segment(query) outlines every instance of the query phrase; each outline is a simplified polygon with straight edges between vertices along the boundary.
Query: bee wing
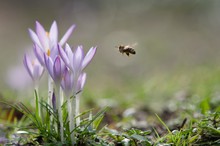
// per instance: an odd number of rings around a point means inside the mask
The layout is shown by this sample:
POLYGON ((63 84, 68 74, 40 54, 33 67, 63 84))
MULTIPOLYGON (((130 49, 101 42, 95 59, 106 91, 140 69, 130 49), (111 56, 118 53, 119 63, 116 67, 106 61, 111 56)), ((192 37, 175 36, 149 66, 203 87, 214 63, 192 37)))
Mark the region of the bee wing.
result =
POLYGON ((131 45, 129 46, 134 47, 135 47, 139 44, 136 42, 131 45))
POLYGON ((137 43, 132 43, 134 44, 126 45, 125 48, 133 48, 139 44, 137 43))

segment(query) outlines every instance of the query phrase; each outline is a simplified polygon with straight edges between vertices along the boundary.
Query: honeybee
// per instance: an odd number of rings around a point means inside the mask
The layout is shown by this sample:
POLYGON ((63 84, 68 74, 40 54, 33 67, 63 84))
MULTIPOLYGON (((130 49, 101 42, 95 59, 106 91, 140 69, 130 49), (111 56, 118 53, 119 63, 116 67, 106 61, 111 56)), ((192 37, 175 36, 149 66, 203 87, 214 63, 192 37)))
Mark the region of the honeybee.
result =
POLYGON ((124 46, 126 45, 120 45, 116 47, 118 48, 120 53, 124 54, 125 53, 128 57, 130 54, 134 54, 132 55, 136 54, 136 51, 132 48, 137 44, 132 44, 134 45, 128 45, 124 46))

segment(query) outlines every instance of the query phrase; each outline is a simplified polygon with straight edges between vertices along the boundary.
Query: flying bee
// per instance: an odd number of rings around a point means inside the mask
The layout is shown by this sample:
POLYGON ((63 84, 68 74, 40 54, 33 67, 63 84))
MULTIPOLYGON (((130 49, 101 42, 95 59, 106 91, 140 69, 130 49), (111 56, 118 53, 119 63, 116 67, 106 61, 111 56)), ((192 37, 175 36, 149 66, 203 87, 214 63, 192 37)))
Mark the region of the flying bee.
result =
POLYGON ((134 45, 128 45, 124 46, 126 45, 120 45, 116 47, 118 48, 120 53, 124 54, 125 53, 128 57, 130 54, 134 54, 132 55, 136 54, 136 51, 132 48, 137 44, 132 44, 134 45))

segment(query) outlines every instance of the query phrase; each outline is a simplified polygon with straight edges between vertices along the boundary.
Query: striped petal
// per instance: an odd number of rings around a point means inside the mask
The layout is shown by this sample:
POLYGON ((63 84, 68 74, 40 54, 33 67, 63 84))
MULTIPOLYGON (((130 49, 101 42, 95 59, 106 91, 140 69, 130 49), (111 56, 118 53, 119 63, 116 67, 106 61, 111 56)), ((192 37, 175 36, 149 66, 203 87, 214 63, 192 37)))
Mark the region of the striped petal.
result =
POLYGON ((56 44, 57 46, 58 38, 58 29, 56 21, 55 20, 51 26, 49 34, 50 42, 50 48, 53 48, 56 44))
POLYGON ((46 55, 48 54, 44 53, 45 66, 47 69, 49 74, 53 79, 54 80, 53 66, 53 63, 51 58, 46 55))
POLYGON ((74 83, 72 74, 71 73, 68 69, 69 68, 65 68, 64 75, 62 76, 64 76, 62 81, 61 84, 63 90, 66 96, 68 97, 72 94, 73 88, 74 83))
POLYGON ((45 30, 41 24, 37 21, 36 22, 36 32, 40 42, 41 43, 43 48, 46 49, 50 48, 49 47, 49 42, 47 34, 45 30))
POLYGON ((58 45, 58 48, 59 54, 61 57, 66 66, 68 66, 70 69, 70 62, 68 57, 66 53, 60 45, 58 45))
POLYGON ((86 80, 86 73, 82 73, 79 77, 77 82, 77 86, 76 90, 77 88, 76 93, 81 92, 85 84, 86 80))
POLYGON ((44 66, 45 65, 44 56, 42 49, 37 46, 39 45, 34 45, 33 50, 34 48, 34 53, 41 65, 44 66))
POLYGON ((82 69, 83 69, 90 63, 96 52, 97 47, 96 49, 96 47, 94 47, 90 48, 90 49, 87 53, 83 61, 82 65, 82 69))
POLYGON ((81 72, 81 67, 84 55, 84 54, 82 46, 78 46, 76 50, 75 51, 73 59, 73 64, 72 68, 75 69, 73 71, 77 74, 81 72))
POLYGON ((62 74, 61 67, 61 61, 60 56, 57 56, 55 59, 53 67, 54 79, 55 82, 58 83, 61 81, 62 74))
POLYGON ((38 37, 34 31, 30 29, 28 29, 29 33, 30 36, 33 42, 34 43, 38 45, 38 46, 42 48, 42 46, 38 37))
POLYGON ((33 73, 33 67, 29 58, 25 53, 24 57, 23 62, 26 69, 28 73, 32 79, 33 80, 34 80, 33 73))

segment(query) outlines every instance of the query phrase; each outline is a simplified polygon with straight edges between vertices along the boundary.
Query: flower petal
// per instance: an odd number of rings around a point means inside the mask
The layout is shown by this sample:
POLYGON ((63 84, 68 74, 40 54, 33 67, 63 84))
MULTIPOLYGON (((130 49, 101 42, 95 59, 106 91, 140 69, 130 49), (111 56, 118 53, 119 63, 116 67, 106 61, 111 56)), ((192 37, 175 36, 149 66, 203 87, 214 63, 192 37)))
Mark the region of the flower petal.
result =
POLYGON ((46 69, 48 70, 49 65, 48 64, 48 57, 46 53, 44 53, 44 60, 46 69))
POLYGON ((91 47, 93 48, 89 48, 91 49, 89 50, 84 58, 82 65, 82 69, 83 69, 90 63, 96 52, 97 47, 96 49, 96 47, 91 47))
POLYGON ((50 48, 49 47, 49 42, 47 34, 45 30, 41 24, 37 21, 36 22, 36 32, 40 42, 41 43, 43 48, 46 49, 50 48))
POLYGON ((40 47, 42 48, 42 46, 40 42, 38 37, 34 31, 30 29, 28 29, 30 37, 31 37, 32 41, 40 47))
POLYGON ((66 53, 60 45, 58 45, 58 50, 61 57, 66 66, 70 67, 70 62, 68 57, 66 53))
POLYGON ((57 46, 58 38, 58 29, 56 21, 54 21, 51 26, 49 34, 50 42, 50 48, 53 48, 56 44, 57 46))
POLYGON ((24 57, 23 62, 26 69, 28 73, 32 79, 33 80, 34 80, 33 73, 33 67, 29 58, 25 53, 24 57))
POLYGON ((58 45, 57 43, 53 48, 50 49, 50 58, 51 56, 52 60, 55 60, 56 56, 59 55, 58 48, 57 44, 58 45))
POLYGON ((45 66, 48 71, 49 75, 54 79, 53 67, 53 63, 51 58, 46 55, 48 54, 44 53, 44 56, 45 66))
POLYGON ((42 66, 44 66, 45 65, 44 56, 42 49, 38 47, 39 46, 35 44, 33 48, 34 49, 34 53, 36 57, 42 66))
POLYGON ((60 82, 61 80, 62 75, 61 68, 61 61, 60 56, 57 56, 55 59, 53 69, 54 76, 55 82, 60 82))
POLYGON ((73 91, 73 87, 74 83, 73 81, 73 77, 71 73, 66 66, 64 73, 64 76, 62 81, 61 84, 64 91, 64 93, 68 98, 70 96, 72 91, 73 91))
POLYGON ((44 68, 41 64, 37 65, 39 66, 39 75, 40 73, 39 80, 41 78, 44 72, 44 68))
POLYGON ((62 47, 66 42, 72 33, 75 27, 75 25, 72 25, 67 31, 61 39, 59 43, 62 47))
POLYGON ((86 73, 82 73, 79 77, 77 83, 77 92, 76 93, 80 92, 83 88, 85 84, 86 78, 86 73))
POLYGON ((70 46, 68 45, 70 44, 66 44, 65 47, 65 49, 64 49, 69 59, 72 58, 73 58, 73 52, 70 46))
POLYGON ((82 46, 78 46, 76 50, 75 51, 73 59, 73 66, 71 67, 75 70, 73 70, 76 74, 77 76, 81 71, 81 67, 83 59, 84 53, 82 46))
POLYGON ((36 75, 36 80, 40 80, 41 76, 43 75, 44 69, 44 68, 37 59, 36 57, 34 60, 34 67, 33 65, 34 69, 34 75, 36 75), (35 70, 36 70, 36 71, 35 72, 35 70))
MULTIPOLYGON (((69 69, 70 68, 73 66, 73 60, 74 54, 70 46, 68 45, 70 44, 66 44, 65 47, 65 51, 69 59, 70 65, 69 69)), ((73 70, 72 68, 71 70, 73 70)))
POLYGON ((33 77, 35 81, 39 80, 41 78, 42 72, 41 66, 37 65, 34 67, 33 73, 33 77))
POLYGON ((81 73, 79 77, 78 78, 76 87, 75 94, 76 94, 82 91, 83 88, 85 84, 86 80, 86 73, 81 73))

